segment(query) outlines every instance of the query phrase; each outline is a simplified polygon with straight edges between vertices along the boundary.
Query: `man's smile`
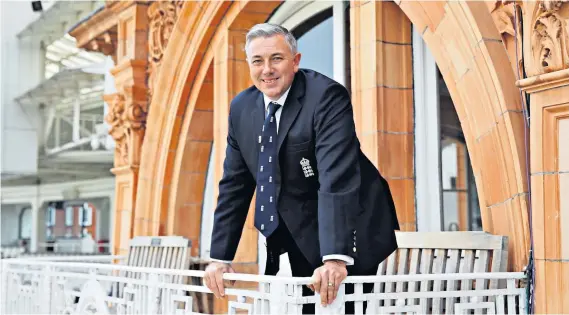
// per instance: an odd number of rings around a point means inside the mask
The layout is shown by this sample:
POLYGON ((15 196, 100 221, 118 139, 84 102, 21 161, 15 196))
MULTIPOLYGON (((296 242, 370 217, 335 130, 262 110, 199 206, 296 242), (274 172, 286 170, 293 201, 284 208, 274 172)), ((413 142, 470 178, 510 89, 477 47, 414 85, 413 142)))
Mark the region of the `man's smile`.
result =
POLYGON ((266 84, 273 84, 277 80, 280 78, 272 78, 270 79, 261 79, 262 82, 266 84))

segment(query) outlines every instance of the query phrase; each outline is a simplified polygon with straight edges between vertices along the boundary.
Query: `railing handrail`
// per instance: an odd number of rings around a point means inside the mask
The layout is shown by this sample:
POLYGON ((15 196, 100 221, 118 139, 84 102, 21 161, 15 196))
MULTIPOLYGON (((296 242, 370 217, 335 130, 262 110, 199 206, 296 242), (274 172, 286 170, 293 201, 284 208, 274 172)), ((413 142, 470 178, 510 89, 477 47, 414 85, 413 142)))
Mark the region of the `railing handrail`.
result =
POLYGON ((29 261, 40 262, 50 262, 61 263, 64 261, 96 261, 119 260, 124 260, 126 257, 122 255, 79 255, 81 256, 73 255, 50 255, 46 256, 26 256, 24 257, 6 258, 2 260, 10 263, 25 264, 29 261))
MULTIPOLYGON (((332 304, 324 308, 319 305, 320 298, 317 291, 314 296, 302 296, 302 286, 313 282, 311 277, 290 277, 232 273, 225 273, 223 279, 254 283, 253 287, 230 286, 225 289, 225 296, 235 296, 237 300, 228 302, 229 314, 235 314, 237 309, 249 310, 256 314, 300 314, 304 304, 314 304, 316 314, 342 314, 347 302, 354 301, 357 313, 362 313, 366 302, 369 313, 396 312, 410 312, 426 313, 430 302, 433 306, 433 313, 440 313, 444 309, 460 313, 466 310, 486 310, 491 313, 526 314, 526 291, 523 272, 480 272, 472 273, 348 276, 339 287, 338 297, 332 304), (364 292, 366 283, 374 286, 374 291, 364 292), (347 294, 346 289, 349 283, 353 284, 354 292, 347 294), (492 285, 492 279, 504 284, 498 286, 492 285), (428 288, 430 281, 434 281, 433 289, 428 288)), ((184 312, 192 312, 196 301, 203 302, 202 306, 213 307, 203 294, 212 294, 199 279, 183 279, 189 277, 203 278, 205 272, 201 270, 166 269, 128 266, 117 263, 79 262, 90 258, 83 256, 71 256, 72 260, 60 261, 66 257, 17 258, 3 260, 1 269, 2 283, 2 296, 7 302, 0 305, 0 313, 60 313, 64 310, 71 313, 83 313, 86 307, 96 307, 98 313, 111 314, 109 306, 119 313, 131 314, 144 313, 175 313, 183 307, 184 312)), ((94 259, 121 257, 117 256, 95 256, 94 259)))
MULTIPOLYGON (((345 281, 351 283, 360 283, 373 282, 380 279, 383 282, 414 281, 433 280, 470 280, 483 279, 487 280, 508 278, 511 279, 523 279, 527 276, 522 272, 485 272, 483 273, 458 273, 436 274, 388 275, 348 276, 345 281)), ((124 265, 80 262, 72 264, 74 268, 96 268, 100 270, 118 270, 134 272, 141 272, 165 275, 171 275, 193 277, 204 277, 205 271, 198 270, 190 270, 170 269, 143 267, 128 266, 124 265)), ((285 282, 288 284, 294 284, 303 285, 312 283, 312 277, 305 277, 271 276, 250 274, 232 273, 225 273, 223 279, 249 282, 285 282)), ((13 258, 3 261, 3 264, 10 264, 34 266, 42 266, 65 267, 65 262, 52 259, 46 259, 49 257, 40 257, 45 259, 13 258)), ((83 256, 69 261, 92 260, 87 256, 83 256)), ((122 256, 102 256, 108 259, 115 259, 112 257, 125 258, 122 256)), ((58 260, 64 260, 57 256, 58 260)))

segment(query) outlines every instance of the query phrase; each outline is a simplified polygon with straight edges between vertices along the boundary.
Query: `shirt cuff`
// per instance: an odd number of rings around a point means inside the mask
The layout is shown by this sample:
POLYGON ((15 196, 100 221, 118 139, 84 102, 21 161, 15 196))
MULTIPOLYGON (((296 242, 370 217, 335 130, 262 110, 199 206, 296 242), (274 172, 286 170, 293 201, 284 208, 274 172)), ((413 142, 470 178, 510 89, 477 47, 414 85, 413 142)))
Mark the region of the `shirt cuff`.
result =
POLYGON ((345 261, 348 266, 350 266, 354 264, 354 260, 352 257, 345 255, 333 254, 335 255, 325 255, 323 258, 323 262, 327 261, 328 260, 340 260, 345 261))
POLYGON ((233 263, 231 262, 233 261, 219 260, 221 259, 210 258, 211 261, 224 263, 229 264, 233 263))

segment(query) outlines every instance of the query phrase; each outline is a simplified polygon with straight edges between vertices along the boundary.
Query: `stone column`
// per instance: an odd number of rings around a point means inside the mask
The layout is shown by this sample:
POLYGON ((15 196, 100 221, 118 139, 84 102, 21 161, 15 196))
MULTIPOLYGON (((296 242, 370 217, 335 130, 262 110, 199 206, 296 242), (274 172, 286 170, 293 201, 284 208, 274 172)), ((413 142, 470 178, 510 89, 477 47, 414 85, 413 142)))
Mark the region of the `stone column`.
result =
MULTIPOLYGON (((214 173, 215 179, 214 194, 217 201, 218 184, 223 174, 223 164, 227 142, 229 107, 230 102, 238 93, 252 85, 245 50, 246 34, 249 28, 258 23, 264 22, 269 14, 274 8, 275 4, 266 2, 249 2, 239 13, 239 15, 232 24, 222 31, 214 49, 214 81, 214 149, 215 155, 214 160, 215 166, 214 173)), ((233 265, 236 272, 254 274, 258 273, 258 233, 254 225, 254 195, 242 234, 233 265)), ((227 313, 227 301, 215 301, 214 313, 227 313)))
POLYGON ((527 78, 518 81, 518 85, 529 95, 529 102, 531 122, 529 134, 531 154, 531 185, 532 225, 536 274, 536 285, 535 289, 536 305, 535 313, 569 313, 569 287, 564 281, 569 278, 569 102, 569 38, 566 26, 569 21, 569 4, 560 1, 524 2, 524 61, 527 78))
POLYGON ((128 250, 128 241, 135 235, 140 235, 145 233, 149 226, 146 214, 140 214, 135 211, 135 207, 142 142, 144 137, 148 102, 147 88, 148 20, 148 3, 130 2, 116 2, 111 9, 115 11, 118 19, 118 36, 116 54, 116 66, 111 71, 115 79, 117 93, 106 95, 105 100, 109 105, 109 114, 105 117, 110 125, 110 132, 116 143, 113 172, 116 176, 114 219, 114 246, 112 250, 113 254, 125 254, 128 250))
POLYGON ((39 219, 44 217, 40 215, 40 205, 36 200, 30 202, 31 212, 31 226, 32 224, 31 230, 29 250, 31 252, 37 252, 38 250, 39 237, 40 231, 40 227, 42 223, 46 225, 39 219))
MULTIPOLYGON (((241 91, 252 85, 250 78, 244 50, 246 30, 230 30, 226 31, 215 52, 214 61, 214 143, 216 155, 214 160, 215 166, 215 179, 214 183, 218 183, 223 174, 223 163, 225 155, 226 140, 228 129, 229 105, 232 99, 241 91)), ((254 226, 254 211, 249 211, 249 215, 247 219, 238 252, 234 261, 251 262, 256 262, 257 258, 257 232, 254 226)), ((216 197, 218 193, 218 185, 215 185, 214 193, 216 197)), ((254 201, 251 206, 254 210, 254 201)))
POLYGON ((415 207, 414 203, 415 195, 414 169, 413 100, 413 80, 411 23, 401 9, 393 2, 372 1, 368 2, 352 1, 350 13, 351 63, 351 87, 356 127, 363 151, 378 168, 389 183, 397 210, 398 217, 402 231, 416 231, 415 207))

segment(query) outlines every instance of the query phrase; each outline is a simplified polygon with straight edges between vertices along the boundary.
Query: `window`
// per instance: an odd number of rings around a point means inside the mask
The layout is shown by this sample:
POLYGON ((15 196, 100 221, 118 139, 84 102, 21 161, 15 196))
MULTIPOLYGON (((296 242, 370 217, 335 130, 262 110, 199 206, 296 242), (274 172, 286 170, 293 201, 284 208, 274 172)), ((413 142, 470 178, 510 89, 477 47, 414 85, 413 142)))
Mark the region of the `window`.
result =
POLYGON ((333 79, 349 88, 349 33, 348 29, 349 23, 349 2, 345 1, 285 1, 277 10, 267 22, 279 24, 290 30, 297 40, 298 48, 302 55, 300 67, 317 71, 333 79))
POLYGON ((46 209, 46 225, 47 227, 51 227, 55 226, 56 220, 56 208, 51 206, 46 209))
POLYGON ((482 229, 480 209, 478 202, 478 197, 465 139, 456 110, 441 74, 437 67, 433 57, 420 36, 414 28, 413 39, 415 118, 415 158, 417 227, 419 231, 437 231, 478 230, 482 229))
POLYGON ((318 14, 314 17, 292 30, 293 33, 297 39, 298 50, 302 55, 300 65, 301 68, 305 68, 317 71, 331 78, 334 78, 333 57, 333 27, 332 10, 328 9, 318 14))
POLYGON ((20 226, 19 233, 19 238, 22 239, 29 239, 31 238, 32 220, 32 211, 31 207, 27 206, 21 210, 20 215, 19 222, 20 226))
POLYGON ((437 79, 439 83, 439 109, 440 148, 441 166, 440 170, 442 197, 442 230, 448 231, 461 230, 482 230, 480 211, 476 187, 474 180, 466 142, 456 110, 441 74, 437 70, 437 79))
POLYGON ((73 226, 74 224, 74 208, 70 206, 67 206, 65 210, 65 226, 68 227, 73 226))
POLYGON ((93 208, 88 203, 84 203, 82 207, 80 208, 79 209, 79 222, 82 228, 83 227, 88 227, 92 225, 92 218, 93 208))

